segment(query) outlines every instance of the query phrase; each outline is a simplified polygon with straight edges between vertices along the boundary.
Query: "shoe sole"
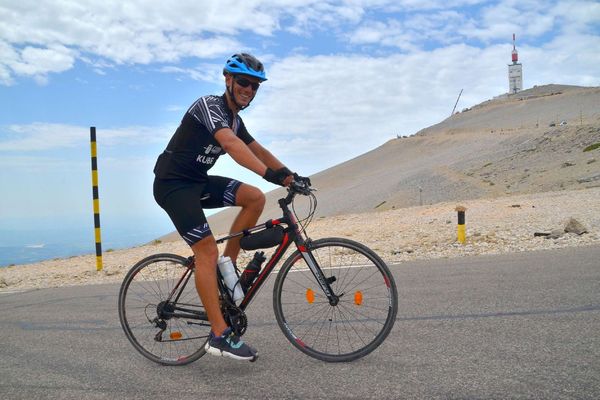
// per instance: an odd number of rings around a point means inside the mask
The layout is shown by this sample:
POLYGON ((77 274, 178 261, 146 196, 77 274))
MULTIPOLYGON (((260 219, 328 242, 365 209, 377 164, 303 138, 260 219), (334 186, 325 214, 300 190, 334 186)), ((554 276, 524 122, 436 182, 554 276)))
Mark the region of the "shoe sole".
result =
POLYGON ((247 360, 253 362, 258 358, 257 354, 253 356, 247 357, 239 356, 232 353, 221 350, 214 347, 212 347, 207 344, 205 347, 205 351, 209 354, 214 356, 218 356, 231 358, 237 360, 242 360, 240 361, 247 360))

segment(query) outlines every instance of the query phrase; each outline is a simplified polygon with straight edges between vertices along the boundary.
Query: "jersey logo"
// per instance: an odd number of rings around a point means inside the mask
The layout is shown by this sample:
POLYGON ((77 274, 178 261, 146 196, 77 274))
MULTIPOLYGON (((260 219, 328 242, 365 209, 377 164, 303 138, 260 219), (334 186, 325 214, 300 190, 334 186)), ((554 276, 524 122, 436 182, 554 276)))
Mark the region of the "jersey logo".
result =
POLYGON ((222 148, 211 144, 204 148, 204 154, 199 154, 195 161, 208 165, 213 165, 216 161, 217 157, 214 156, 221 154, 222 148))
POLYGON ((207 146, 206 145, 204 154, 218 154, 222 151, 221 147, 210 144, 210 145, 207 146))

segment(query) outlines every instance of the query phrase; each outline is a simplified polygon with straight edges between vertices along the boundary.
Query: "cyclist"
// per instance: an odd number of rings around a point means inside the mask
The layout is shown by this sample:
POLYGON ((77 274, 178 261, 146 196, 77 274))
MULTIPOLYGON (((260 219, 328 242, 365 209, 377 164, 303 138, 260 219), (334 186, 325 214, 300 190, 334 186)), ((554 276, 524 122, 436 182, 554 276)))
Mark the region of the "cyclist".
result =
MULTIPOLYGON (((222 96, 210 95, 201 97, 191 105, 164 151, 158 158, 155 166, 154 195, 156 201, 168 214, 182 238, 189 244, 195 256, 195 284, 211 325, 211 332, 205 348, 209 354, 226 356, 236 359, 251 360, 256 358, 258 352, 238 338, 227 325, 220 311, 216 268, 218 255, 217 244, 208 224, 203 209, 236 206, 242 207, 231 227, 231 232, 236 232, 255 225, 265 206, 265 196, 258 188, 231 178, 208 175, 208 171, 216 162, 220 155, 227 153, 240 165, 256 173, 271 183, 283 186, 289 185, 295 175, 280 161, 251 136, 239 114, 254 98, 261 83, 267 80, 263 64, 255 57, 246 53, 238 53, 228 59, 223 70, 226 90, 222 96)), ((223 256, 229 256, 235 264, 240 249, 239 240, 228 240, 223 256)))

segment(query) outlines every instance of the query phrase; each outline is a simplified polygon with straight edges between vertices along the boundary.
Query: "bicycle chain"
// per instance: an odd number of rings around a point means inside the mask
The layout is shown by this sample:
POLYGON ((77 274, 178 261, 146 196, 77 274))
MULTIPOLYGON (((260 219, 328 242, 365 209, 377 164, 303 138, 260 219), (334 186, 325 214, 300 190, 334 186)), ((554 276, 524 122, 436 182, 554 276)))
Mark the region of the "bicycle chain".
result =
POLYGON ((242 336, 246 332, 248 324, 247 317, 243 310, 238 307, 234 305, 226 305, 224 308, 224 316, 227 323, 238 336, 242 336))

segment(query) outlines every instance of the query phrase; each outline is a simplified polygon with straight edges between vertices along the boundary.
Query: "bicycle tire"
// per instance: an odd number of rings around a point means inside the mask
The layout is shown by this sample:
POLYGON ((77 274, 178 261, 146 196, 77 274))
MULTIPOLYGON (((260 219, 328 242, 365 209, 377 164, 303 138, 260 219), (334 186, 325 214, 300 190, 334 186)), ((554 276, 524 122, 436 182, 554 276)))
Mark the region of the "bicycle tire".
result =
MULTIPOLYGON (((175 285, 180 281, 188 267, 189 259, 173 254, 156 254, 145 258, 134 265, 127 274, 120 288, 118 306, 120 323, 129 341, 146 358, 163 365, 184 365, 195 361, 205 354, 204 346, 208 338, 210 327, 206 321, 206 325, 197 325, 198 321, 188 324, 189 319, 172 317, 160 317, 159 305, 164 304, 175 285), (161 333, 161 323, 164 328, 161 333)), ((178 299, 177 304, 202 313, 204 309, 196 291, 193 274, 185 284, 178 299)))
POLYGON ((278 324, 286 337, 294 346, 307 355, 326 362, 345 362, 358 359, 372 352, 385 340, 393 327, 396 317, 398 305, 397 292, 393 277, 386 264, 371 249, 357 242, 340 238, 325 238, 311 242, 308 247, 330 283, 331 288, 339 298, 339 303, 332 307, 300 253, 296 251, 286 260, 278 274, 274 287, 273 306, 278 324))

